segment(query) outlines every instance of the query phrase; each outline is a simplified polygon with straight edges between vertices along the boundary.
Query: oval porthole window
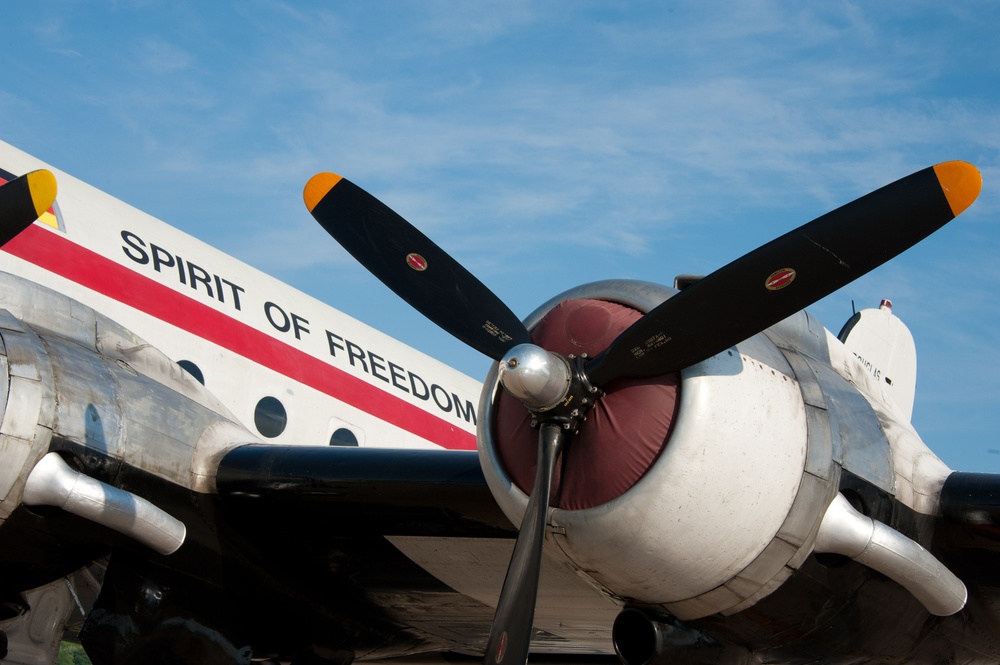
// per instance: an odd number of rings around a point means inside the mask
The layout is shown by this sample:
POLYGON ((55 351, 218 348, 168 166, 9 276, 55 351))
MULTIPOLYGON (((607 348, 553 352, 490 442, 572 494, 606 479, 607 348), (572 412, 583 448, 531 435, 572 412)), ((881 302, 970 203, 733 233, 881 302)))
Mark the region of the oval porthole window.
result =
POLYGON ((276 397, 266 396, 260 400, 256 406, 254 414, 254 422, 257 429, 263 436, 270 438, 278 437, 284 430, 287 424, 287 413, 282 403, 276 397))
POLYGON ((332 435, 329 444, 331 446, 358 447, 359 443, 356 435, 350 430, 346 428, 338 428, 332 435))
POLYGON ((181 360, 176 363, 200 383, 205 386, 204 375, 198 366, 190 360, 181 360))

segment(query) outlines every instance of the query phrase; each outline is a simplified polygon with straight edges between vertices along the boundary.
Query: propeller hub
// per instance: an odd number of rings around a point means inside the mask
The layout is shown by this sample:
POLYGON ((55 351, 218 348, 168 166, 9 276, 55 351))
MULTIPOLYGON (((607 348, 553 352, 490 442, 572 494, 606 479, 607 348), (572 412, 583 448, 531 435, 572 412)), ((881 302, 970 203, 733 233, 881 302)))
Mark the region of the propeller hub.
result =
POLYGON ((500 381, 504 388, 533 412, 543 412, 553 409, 566 399, 572 380, 572 371, 569 361, 561 355, 553 353, 532 344, 520 344, 510 349, 499 362, 499 373, 500 381))

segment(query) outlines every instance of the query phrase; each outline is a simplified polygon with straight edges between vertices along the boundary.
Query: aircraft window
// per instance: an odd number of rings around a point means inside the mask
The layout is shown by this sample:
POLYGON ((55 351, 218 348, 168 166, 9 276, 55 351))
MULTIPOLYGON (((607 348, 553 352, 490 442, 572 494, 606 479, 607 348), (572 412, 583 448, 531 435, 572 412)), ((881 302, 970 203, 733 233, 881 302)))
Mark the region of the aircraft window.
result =
POLYGON ((204 375, 198 366, 190 360, 181 360, 176 363, 199 382, 203 385, 205 385, 204 375))
POLYGON ((255 426, 262 435, 269 438, 277 437, 283 432, 287 424, 287 413, 282 403, 276 397, 266 396, 260 400, 255 408, 254 419, 255 426))
POLYGON ((331 437, 329 444, 331 446, 335 446, 356 447, 360 445, 355 434, 350 430, 346 428, 338 428, 331 437))

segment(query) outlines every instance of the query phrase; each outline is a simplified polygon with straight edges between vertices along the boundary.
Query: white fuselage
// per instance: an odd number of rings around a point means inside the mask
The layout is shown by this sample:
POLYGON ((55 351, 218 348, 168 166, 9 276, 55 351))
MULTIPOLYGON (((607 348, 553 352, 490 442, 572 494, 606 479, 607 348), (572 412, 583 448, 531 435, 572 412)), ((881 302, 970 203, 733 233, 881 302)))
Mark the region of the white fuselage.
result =
POLYGON ((361 446, 475 448, 476 407, 481 384, 451 368, 128 205, 0 141, 0 168, 16 175, 40 168, 49 168, 57 177, 60 192, 53 210, 0 251, 0 268, 54 289, 114 319, 172 359, 196 365, 206 385, 248 429, 275 443, 327 445, 336 432, 341 441, 347 431, 361 446), (254 422, 258 403, 268 396, 279 402, 286 413, 286 425, 262 432, 254 422))

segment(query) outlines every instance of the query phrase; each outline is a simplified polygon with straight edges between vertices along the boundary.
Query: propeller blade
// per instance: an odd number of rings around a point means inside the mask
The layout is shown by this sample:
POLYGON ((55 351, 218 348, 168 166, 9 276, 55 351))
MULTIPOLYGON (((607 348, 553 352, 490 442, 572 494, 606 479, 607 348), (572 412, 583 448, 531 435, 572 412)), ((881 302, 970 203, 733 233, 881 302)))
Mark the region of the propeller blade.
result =
POLYGON ((0 245, 5 244, 16 236, 48 210, 55 201, 57 189, 55 177, 50 171, 42 169, 30 172, 0 186, 0 245))
POLYGON ((982 180, 979 170, 967 163, 953 160, 919 171, 834 210, 762 246, 709 275, 662 303, 619 335, 605 351, 586 366, 587 376, 598 388, 617 378, 652 376, 680 370, 716 354, 786 318, 888 261, 943 226, 971 205, 981 190, 982 180))
POLYGON ((349 181, 331 173, 319 173, 308 181, 303 194, 306 205, 316 220, 351 254, 374 275, 398 295, 442 328, 475 349, 496 360, 500 359, 508 348, 531 340, 529 334, 521 322, 499 298, 461 265, 413 226, 374 197, 349 181))
POLYGON ((486 649, 484 661, 485 665, 525 665, 528 657, 536 601, 549 499, 556 461, 561 450, 571 435, 561 424, 551 422, 540 425, 538 459, 533 489, 522 522, 502 589, 486 649))

